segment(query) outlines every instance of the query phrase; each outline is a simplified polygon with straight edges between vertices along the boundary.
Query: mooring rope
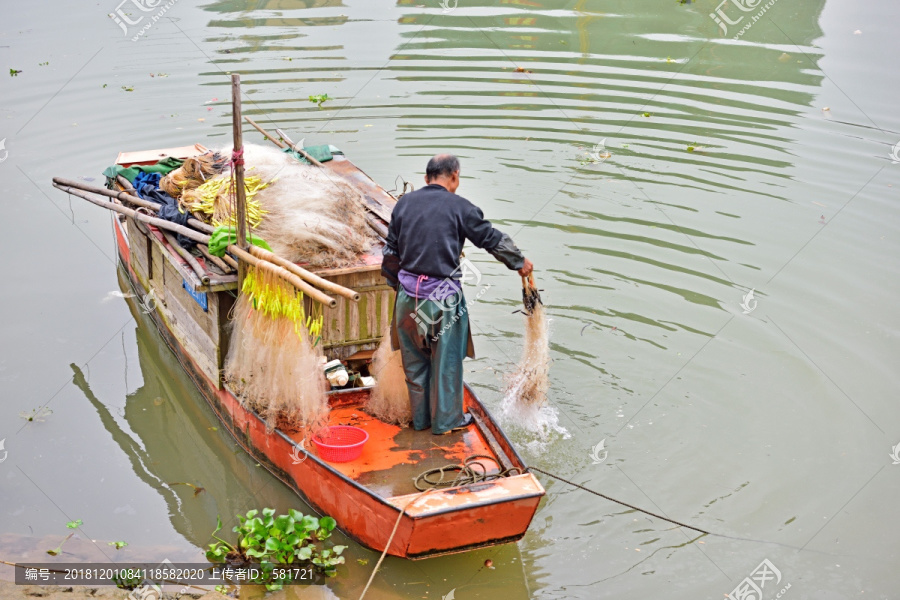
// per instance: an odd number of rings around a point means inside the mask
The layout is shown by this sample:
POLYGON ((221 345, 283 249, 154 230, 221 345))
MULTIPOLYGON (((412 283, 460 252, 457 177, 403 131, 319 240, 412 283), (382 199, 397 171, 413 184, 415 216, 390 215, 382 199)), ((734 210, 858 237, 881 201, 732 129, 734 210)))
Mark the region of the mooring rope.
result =
POLYGON ((663 516, 640 508, 625 502, 613 498, 549 472, 533 466, 528 466, 525 471, 536 471, 585 491, 613 502, 627 507, 637 511, 671 523, 689 529, 708 535, 716 535, 704 530, 663 516))
POLYGON ((431 488, 423 491, 412 499, 405 505, 401 509, 384 549, 371 574, 358 600, 363 600, 388 551, 398 529, 400 523, 405 513, 413 504, 421 499, 435 488, 431 488))
POLYGON ((525 471, 536 471, 582 490, 610 501, 656 518, 697 532, 706 535, 734 540, 776 545, 800 551, 819 552, 806 548, 769 540, 728 535, 720 533, 710 532, 663 516, 616 499, 581 485, 555 474, 533 466, 528 466, 525 471))

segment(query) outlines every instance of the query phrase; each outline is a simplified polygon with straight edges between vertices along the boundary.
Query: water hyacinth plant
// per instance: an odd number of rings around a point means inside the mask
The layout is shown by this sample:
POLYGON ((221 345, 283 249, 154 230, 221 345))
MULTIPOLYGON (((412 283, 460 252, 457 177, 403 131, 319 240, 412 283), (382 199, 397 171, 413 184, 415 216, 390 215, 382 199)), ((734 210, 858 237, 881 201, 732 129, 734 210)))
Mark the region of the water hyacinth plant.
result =
POLYGON ((207 559, 215 563, 230 562, 259 563, 262 575, 252 582, 264 584, 269 591, 283 588, 284 579, 272 575, 276 566, 311 564, 326 576, 333 577, 337 574, 337 565, 345 563, 345 559, 341 555, 347 546, 337 545, 327 549, 319 543, 329 538, 337 523, 329 516, 318 518, 290 509, 287 514, 275 515, 275 508, 266 508, 261 511, 249 510, 245 516, 237 515, 240 524, 232 529, 238 536, 237 544, 233 545, 215 535, 222 529, 221 519, 217 517, 217 527, 211 536, 218 541, 210 545, 206 555, 207 559))

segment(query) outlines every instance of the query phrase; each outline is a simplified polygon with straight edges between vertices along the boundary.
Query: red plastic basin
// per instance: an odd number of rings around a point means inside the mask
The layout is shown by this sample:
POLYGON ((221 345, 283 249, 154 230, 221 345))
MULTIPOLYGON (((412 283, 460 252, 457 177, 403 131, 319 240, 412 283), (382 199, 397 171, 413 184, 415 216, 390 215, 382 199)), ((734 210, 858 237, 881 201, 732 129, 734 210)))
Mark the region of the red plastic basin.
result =
POLYGON ((350 426, 330 426, 321 433, 313 436, 312 440, 318 451, 319 457, 328 462, 347 462, 355 460, 361 455, 364 445, 368 439, 368 433, 362 429, 350 426))

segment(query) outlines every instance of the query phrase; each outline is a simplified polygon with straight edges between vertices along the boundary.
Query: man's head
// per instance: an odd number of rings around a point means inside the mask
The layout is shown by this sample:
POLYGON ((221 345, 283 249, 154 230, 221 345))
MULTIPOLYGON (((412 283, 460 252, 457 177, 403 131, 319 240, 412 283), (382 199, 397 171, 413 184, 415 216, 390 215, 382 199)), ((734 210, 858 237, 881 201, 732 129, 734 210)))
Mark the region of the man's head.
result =
POLYGON ((458 158, 451 154, 439 154, 431 158, 427 164, 425 178, 426 184, 436 184, 444 187, 450 192, 454 194, 459 185, 459 180, 460 164, 458 158))

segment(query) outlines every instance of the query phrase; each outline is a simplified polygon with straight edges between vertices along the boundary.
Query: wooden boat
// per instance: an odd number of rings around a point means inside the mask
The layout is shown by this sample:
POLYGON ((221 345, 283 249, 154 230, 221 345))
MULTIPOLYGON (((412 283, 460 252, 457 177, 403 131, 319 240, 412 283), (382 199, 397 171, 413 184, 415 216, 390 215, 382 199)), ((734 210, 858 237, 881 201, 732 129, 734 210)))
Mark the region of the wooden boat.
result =
MULTIPOLYGON (((140 296, 166 343, 224 425, 243 448, 319 512, 335 517, 342 531, 366 547, 400 557, 418 559, 517 541, 524 535, 545 492, 537 479, 525 470, 523 461, 471 388, 465 386, 465 407, 475 417, 475 425, 463 431, 439 437, 384 423, 363 411, 371 388, 354 388, 329 392, 330 424, 362 427, 370 436, 359 458, 348 463, 328 463, 318 456, 316 450, 303 444, 304 433, 276 429, 268 432, 261 416, 241 405, 222 378, 228 346, 230 313, 237 287, 236 276, 211 273, 205 286, 190 265, 168 243, 160 230, 120 214, 113 219, 118 255, 135 293, 140 296), (421 493, 413 486, 414 477, 431 468, 461 463, 474 454, 491 458, 480 460, 490 473, 511 472, 502 478, 421 493)), ((393 293, 380 274, 380 247, 349 268, 314 271, 320 276, 360 293, 359 303, 338 296, 336 308, 327 311, 322 334, 326 356, 361 365, 370 359, 393 310, 393 293)), ((331 176, 343 178, 362 192, 371 213, 385 228, 395 199, 343 156, 339 154, 324 164, 331 176)), ((116 164, 127 166, 153 163, 163 157, 189 158, 205 150, 199 146, 121 153, 116 164)))

